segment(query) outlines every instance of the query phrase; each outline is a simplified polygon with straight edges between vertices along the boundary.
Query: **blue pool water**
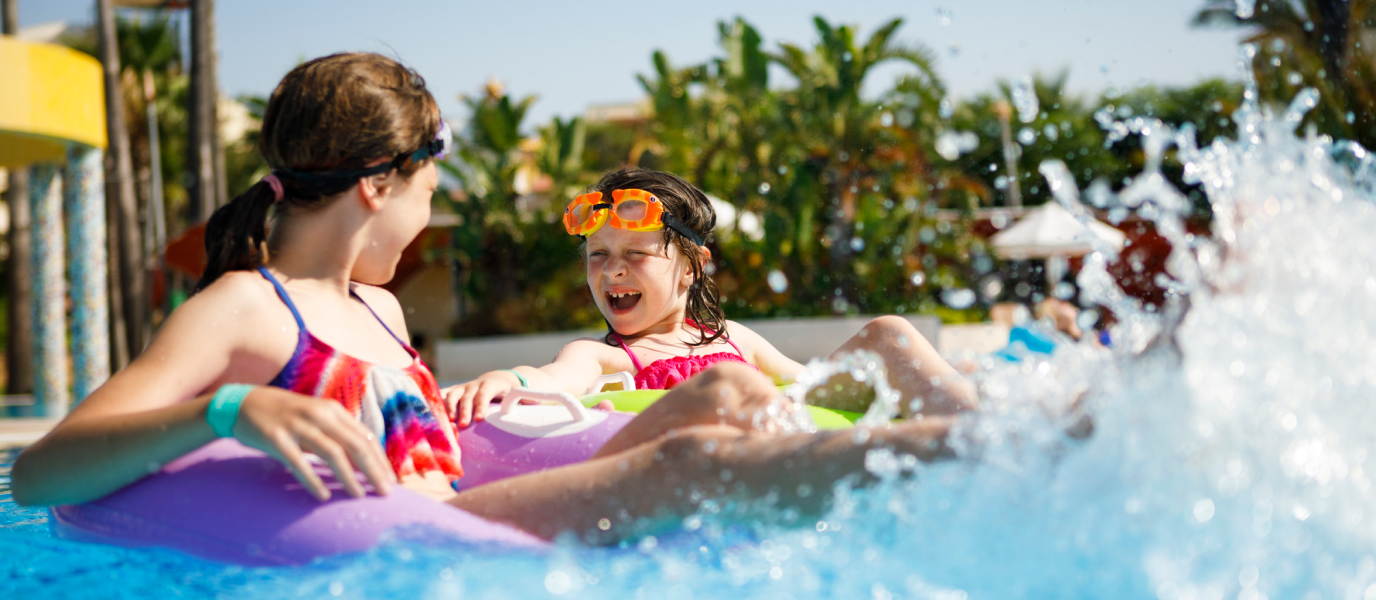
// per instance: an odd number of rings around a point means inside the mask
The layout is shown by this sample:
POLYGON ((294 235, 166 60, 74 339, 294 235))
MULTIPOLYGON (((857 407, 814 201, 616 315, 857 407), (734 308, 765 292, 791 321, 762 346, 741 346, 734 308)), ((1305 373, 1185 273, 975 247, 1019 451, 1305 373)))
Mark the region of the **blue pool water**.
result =
MULTIPOLYGON (((1084 300, 1111 307, 1119 318, 1111 349, 1063 341, 1054 354, 1030 356, 1018 363, 974 356, 984 411, 963 421, 955 434, 957 460, 925 466, 885 452, 871 452, 866 465, 883 483, 860 491, 841 485, 833 508, 820 518, 773 511, 771 520, 731 518, 743 507, 707 502, 670 534, 604 550, 564 541, 548 554, 486 553, 408 531, 368 552, 294 568, 247 569, 204 562, 165 551, 116 549, 52 539, 44 510, 21 508, 0 494, 0 597, 185 597, 744 598, 1154 598, 1162 600, 1376 599, 1376 487, 1365 467, 1376 441, 1376 164, 1361 148, 1314 136, 1296 137, 1294 124, 1314 99, 1302 94, 1290 112, 1245 106, 1237 117, 1241 141, 1194 149, 1191 136, 1143 118, 1105 125, 1143 138, 1148 168, 1112 201, 1156 220, 1161 233, 1176 242, 1168 280, 1178 302, 1162 311, 1147 310, 1121 294, 1102 268, 1111 250, 1087 258, 1079 280, 1084 300), (1168 144, 1208 193, 1217 216, 1214 237, 1194 238, 1180 227, 1181 198, 1155 171, 1168 144), (1079 441, 1064 434, 1076 401, 1094 417, 1094 435, 1079 441)), ((1055 162, 1042 169, 1059 200, 1078 210, 1077 194, 1055 162)))

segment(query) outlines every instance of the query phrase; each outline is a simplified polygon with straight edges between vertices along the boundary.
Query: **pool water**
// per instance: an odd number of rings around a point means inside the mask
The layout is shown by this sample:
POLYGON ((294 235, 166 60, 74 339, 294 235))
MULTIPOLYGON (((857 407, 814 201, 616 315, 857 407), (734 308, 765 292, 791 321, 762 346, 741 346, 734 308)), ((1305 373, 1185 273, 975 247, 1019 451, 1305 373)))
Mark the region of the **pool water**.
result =
MULTIPOLYGON (((215 564, 160 550, 130 550, 60 541, 49 536, 46 511, 19 507, 0 495, 0 597, 104 596, 586 598, 943 598, 1376 599, 1376 489, 1364 468, 1376 438, 1376 162, 1360 147, 1293 132, 1313 97, 1302 93, 1289 111, 1246 106, 1236 115, 1241 141, 1194 148, 1191 135, 1142 118, 1104 125, 1142 137, 1148 168, 1112 201, 1157 221, 1159 232, 1176 242, 1168 279, 1175 301, 1162 310, 1149 310, 1122 295, 1103 270, 1112 248, 1087 258, 1079 280, 1082 299, 1111 307, 1118 317, 1112 349, 1064 341, 1052 356, 1030 356, 1018 363, 973 356, 985 410, 963 421, 953 437, 960 458, 931 466, 885 452, 871 452, 866 466, 883 481, 865 490, 839 485, 833 509, 819 519, 775 510, 770 520, 732 518, 744 507, 708 502, 667 536, 636 540, 617 548, 589 548, 567 539, 545 554, 484 552, 407 531, 364 554, 336 557, 303 567, 248 569, 215 564), (1214 237, 1194 238, 1179 225, 1184 203, 1156 172, 1168 145, 1208 193, 1217 216, 1214 237), (1093 416, 1094 434, 1083 440, 1065 434, 1080 410, 1093 416)), ((1042 168, 1059 200, 1078 211, 1078 193, 1053 161, 1042 168)))

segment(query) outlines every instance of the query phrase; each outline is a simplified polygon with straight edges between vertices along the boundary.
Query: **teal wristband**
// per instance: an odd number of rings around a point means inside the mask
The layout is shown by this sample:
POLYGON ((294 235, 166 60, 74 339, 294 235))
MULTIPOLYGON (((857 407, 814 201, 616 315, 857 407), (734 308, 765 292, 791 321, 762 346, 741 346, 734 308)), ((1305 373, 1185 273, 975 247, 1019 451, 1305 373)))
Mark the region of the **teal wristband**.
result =
POLYGON ((512 369, 499 369, 502 371, 509 372, 516 376, 522 387, 529 388, 529 385, 526 379, 518 372, 512 369))
POLYGON ((233 437, 233 429, 236 423, 241 405, 247 395, 258 386, 248 384, 227 384, 220 387, 211 400, 207 409, 206 420, 218 437, 233 437))

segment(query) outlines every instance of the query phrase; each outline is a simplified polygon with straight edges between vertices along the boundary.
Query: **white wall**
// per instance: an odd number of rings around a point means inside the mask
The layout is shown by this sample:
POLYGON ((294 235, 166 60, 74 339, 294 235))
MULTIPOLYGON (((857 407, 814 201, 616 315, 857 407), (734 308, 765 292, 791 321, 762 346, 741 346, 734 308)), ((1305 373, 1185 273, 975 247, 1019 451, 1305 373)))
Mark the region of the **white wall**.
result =
MULTIPOLYGON (((521 365, 546 365, 565 344, 582 337, 602 337, 605 329, 568 332, 443 340, 437 344, 432 366, 439 381, 448 384, 469 380, 487 371, 521 365)), ((787 356, 801 362, 828 355, 862 328, 872 317, 748 320, 741 323, 762 335, 787 356)), ((905 316, 921 334, 936 345, 942 325, 938 318, 930 316, 905 316)))

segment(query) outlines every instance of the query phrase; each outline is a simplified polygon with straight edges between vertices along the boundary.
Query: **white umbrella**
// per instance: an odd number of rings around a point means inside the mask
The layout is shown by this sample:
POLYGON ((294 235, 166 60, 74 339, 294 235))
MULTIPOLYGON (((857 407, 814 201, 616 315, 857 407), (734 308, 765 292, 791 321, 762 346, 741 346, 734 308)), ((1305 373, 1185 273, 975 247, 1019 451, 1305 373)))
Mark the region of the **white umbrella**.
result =
POLYGON ((1087 228, 1068 211, 1056 202, 1049 202, 1030 211, 1009 228, 993 236, 990 240, 997 254, 1003 258, 1019 259, 1078 256, 1092 252, 1092 236, 1096 236, 1121 250, 1127 237, 1122 231, 1096 220, 1090 221, 1087 228))

